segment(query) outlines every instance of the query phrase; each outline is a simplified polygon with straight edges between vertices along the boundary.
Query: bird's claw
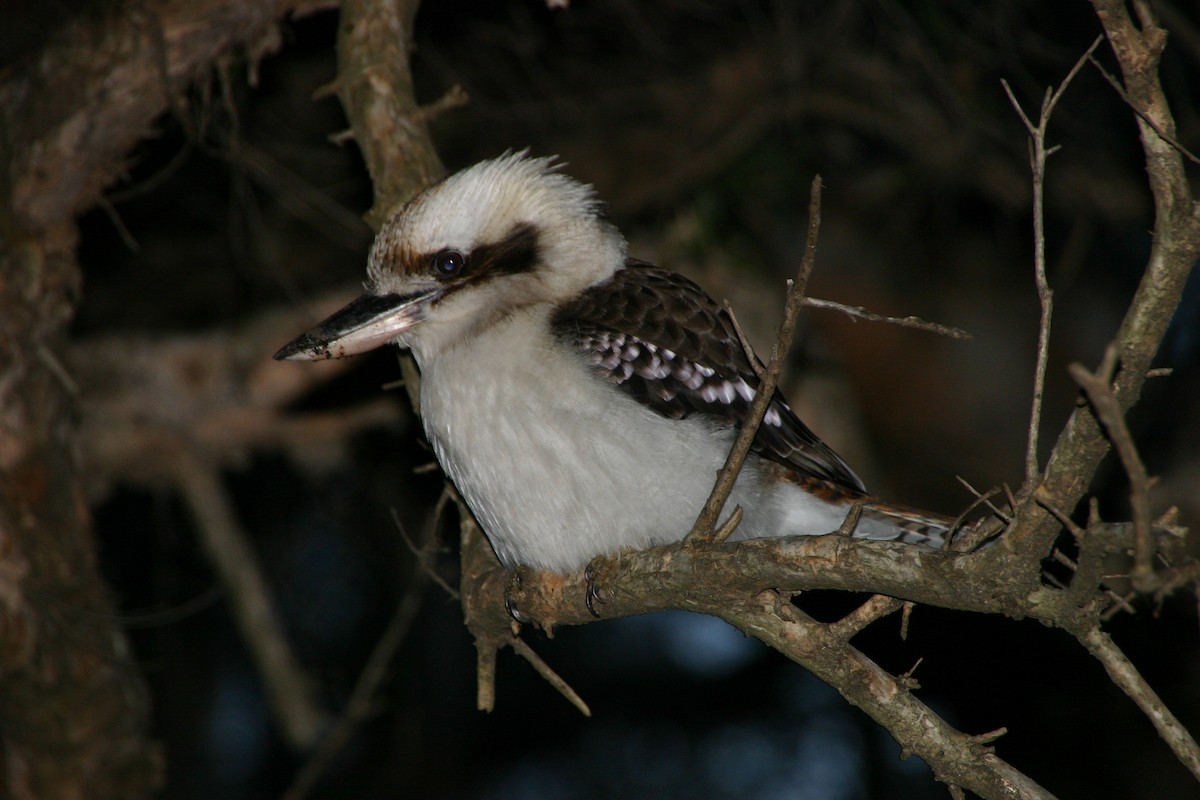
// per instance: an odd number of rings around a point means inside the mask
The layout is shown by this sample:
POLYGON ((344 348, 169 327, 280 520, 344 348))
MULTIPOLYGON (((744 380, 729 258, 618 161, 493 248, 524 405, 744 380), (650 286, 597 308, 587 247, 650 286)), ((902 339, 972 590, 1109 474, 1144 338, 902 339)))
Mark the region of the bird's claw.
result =
POLYGON ((605 604, 607 600, 604 591, 600 586, 597 579, 598 566, 599 558, 589 563, 585 570, 586 589, 585 594, 585 604, 591 614, 597 618, 601 616, 594 607, 596 603, 605 604))
POLYGON ((524 579, 524 572, 527 568, 519 565, 510 575, 504 597, 505 608, 509 615, 519 624, 524 625, 531 621, 521 613, 515 595, 521 591, 524 579))

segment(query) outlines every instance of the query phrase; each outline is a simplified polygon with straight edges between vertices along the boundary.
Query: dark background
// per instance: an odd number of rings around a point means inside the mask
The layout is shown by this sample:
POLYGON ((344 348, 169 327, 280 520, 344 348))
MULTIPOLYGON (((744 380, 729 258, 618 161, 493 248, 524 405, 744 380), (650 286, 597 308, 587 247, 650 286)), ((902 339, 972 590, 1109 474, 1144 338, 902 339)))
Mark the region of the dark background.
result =
MULTIPOLYGON (((415 78, 426 103, 461 84, 471 102, 434 120, 435 142, 451 170, 514 147, 563 156, 572 175, 596 184, 639 256, 688 273, 733 306, 761 350, 781 312, 783 281, 798 267, 811 177, 820 172, 826 187, 813 296, 965 327, 971 342, 810 312, 789 369, 788 391, 812 427, 833 444, 880 495, 954 514, 971 500, 956 475, 981 489, 1021 480, 1037 327, 1026 136, 999 83, 1006 78, 1030 114, 1101 31, 1086 3, 782 2, 576 2, 565 12, 530 2, 428 2, 417 20, 415 78)), ((517 798, 925 798, 947 793, 882 730, 801 669, 719 621, 677 612, 528 637, 594 710, 585 720, 510 652, 501 654, 496 712, 474 710, 474 653, 456 603, 431 586, 376 713, 332 766, 314 797, 517 798)), ((357 217, 371 204, 370 186, 355 147, 326 140, 347 125, 335 99, 312 96, 335 76, 335 12, 290 22, 281 51, 253 69, 238 61, 200 87, 130 157, 126 179, 82 222, 86 296, 73 331, 81 340, 116 333, 151 338, 225 329, 360 280, 371 233, 357 217)), ((103 563, 154 694, 155 734, 167 747, 169 798, 279 797, 304 761, 275 735, 260 686, 180 498, 169 490, 122 484, 98 496, 94 514, 103 563)), ((421 531, 442 478, 412 471, 432 459, 397 391, 397 424, 361 433, 338 462, 320 469, 265 451, 225 474, 284 616, 289 635, 329 710, 338 710, 415 569, 389 512, 421 531)), ((917 607, 904 642, 894 617, 875 624, 856 641, 892 672, 918 667, 919 696, 958 728, 976 734, 1007 726, 997 752, 1063 798, 1197 797, 1195 785, 1142 715, 1069 636, 1032 623, 917 607)), ((1047 254, 1057 305, 1043 435, 1044 452, 1075 403, 1067 363, 1096 364, 1142 272, 1153 222, 1134 118, 1096 69, 1084 68, 1053 116, 1047 194, 1047 254)), ((1198 510, 1197 287, 1194 279, 1159 360, 1175 374, 1151 382, 1131 421, 1151 473, 1162 475, 1157 507, 1178 504, 1194 525, 1198 510)), ((1190 729, 1200 729, 1196 597, 1183 595, 1114 619, 1111 632, 1190 729)), ((1185 146, 1200 149, 1200 29, 1194 7, 1158 3, 1172 38, 1161 70, 1185 146)), ((374 353, 295 410, 365 403, 399 375, 394 353, 374 353)), ((86 6, 67 3, 24 9, 1 42, 5 61, 33 53, 41 36, 86 6)), ((1110 463, 1096 488, 1106 516, 1126 514, 1120 470, 1110 463)), ((821 618, 833 618, 864 598, 811 592, 798 602, 821 618)), ((441 572, 454 578, 453 520, 445 520, 441 572)))

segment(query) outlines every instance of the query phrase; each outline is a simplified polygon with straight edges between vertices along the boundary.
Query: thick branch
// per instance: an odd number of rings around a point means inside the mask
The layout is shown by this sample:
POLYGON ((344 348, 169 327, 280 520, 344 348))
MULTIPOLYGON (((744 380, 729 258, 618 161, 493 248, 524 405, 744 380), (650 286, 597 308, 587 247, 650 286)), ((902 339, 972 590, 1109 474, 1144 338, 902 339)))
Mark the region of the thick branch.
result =
POLYGON ((429 137, 425 115, 416 103, 410 69, 412 25, 419 3, 415 0, 348 0, 341 5, 338 45, 339 70, 336 89, 371 176, 375 194, 375 203, 367 218, 372 227, 377 228, 398 205, 442 176, 444 170, 429 137))
POLYGON ((799 663, 838 690, 846 700, 886 727, 905 749, 924 759, 941 781, 969 789, 985 797, 1050 798, 1054 796, 1001 759, 976 738, 956 730, 912 693, 903 680, 888 673, 858 650, 839 638, 834 628, 820 624, 790 604, 786 597, 771 590, 737 603, 703 610, 721 617, 741 629, 753 631, 757 637, 799 663))
MULTIPOLYGON (((1033 617, 1054 626, 1077 619, 1079 607, 1098 592, 1102 575, 1077 576, 1069 592, 1042 586, 1020 597, 1013 594, 1009 585, 1013 571, 1024 567, 1024 560, 991 546, 971 553, 943 552, 892 542, 880 542, 829 535, 745 540, 725 543, 697 542, 691 545, 671 544, 595 561, 591 567, 559 576, 528 571, 517 585, 510 586, 501 567, 476 566, 479 581, 467 606, 480 615, 490 602, 503 606, 506 596, 524 615, 548 627, 594 621, 597 613, 606 619, 675 608, 695 609, 729 593, 751 596, 768 587, 791 593, 817 589, 869 592, 941 607, 1022 618, 1033 617), (589 610, 586 595, 589 583, 602 591, 602 601, 589 610)), ((1102 559, 1106 553, 1118 552, 1132 545, 1131 525, 1098 524, 1087 528, 1080 560, 1102 559)), ((501 607, 488 617, 488 624, 501 631, 509 623, 501 607)), ((1161 538, 1178 543, 1178 538, 1165 533, 1161 538)))
MULTIPOLYGON (((1200 255, 1200 209, 1192 196, 1179 152, 1141 118, 1153 119, 1156 127, 1174 136, 1175 123, 1156 72, 1165 39, 1165 32, 1151 24, 1139 30, 1130 18, 1125 3, 1120 0, 1092 0, 1122 70, 1130 103, 1137 112, 1155 210, 1155 225, 1149 260, 1141 281, 1115 339, 1121 368, 1112 389, 1122 413, 1127 413, 1139 397, 1144 380, 1177 307, 1188 276, 1200 255)), ((1071 511, 1084 495, 1109 445, 1091 408, 1078 407, 1064 426, 1047 464, 1037 493, 1050 500, 1056 508, 1071 511)), ((1060 524, 1029 493, 1024 498, 1013 525, 999 546, 1046 554, 1060 524)))
POLYGON ((0 249, 0 445, 0 572, 5 578, 0 605, 0 719, 4 757, 0 794, 13 797, 139 797, 149 795, 160 780, 160 756, 146 738, 148 719, 145 688, 114 621, 115 615, 97 572, 74 441, 75 390, 60 353, 65 330, 81 294, 73 216, 98 201, 102 188, 125 167, 125 156, 185 86, 237 43, 261 52, 291 2, 243 3, 230 0, 173 1, 135 7, 122 3, 70 20, 40 53, 5 73, 0 88, 0 249))

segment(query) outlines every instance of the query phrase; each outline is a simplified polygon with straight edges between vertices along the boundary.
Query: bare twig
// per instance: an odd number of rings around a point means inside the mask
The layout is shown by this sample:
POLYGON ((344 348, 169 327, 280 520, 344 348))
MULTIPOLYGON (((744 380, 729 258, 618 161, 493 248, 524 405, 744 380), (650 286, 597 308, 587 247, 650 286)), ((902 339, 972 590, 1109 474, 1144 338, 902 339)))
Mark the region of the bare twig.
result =
POLYGON ((1034 124, 1022 108, 1006 80, 1001 81, 1008 98, 1027 129, 1030 139, 1030 161, 1032 174, 1035 281, 1041 309, 1034 382, 1026 454, 1025 485, 1027 492, 1032 490, 1040 472, 1038 450, 1044 388, 1049 352, 1049 342, 1053 309, 1053 293, 1049 285, 1046 270, 1044 218, 1044 181, 1047 160, 1059 147, 1046 148, 1046 132, 1052 112, 1071 82, 1104 38, 1099 35, 1084 54, 1080 57, 1056 90, 1047 90, 1042 102, 1038 124, 1034 124))
POLYGON ((1077 542, 1081 542, 1085 531, 1077 524, 1065 513, 1054 504, 1051 499, 1042 492, 1036 490, 1033 497, 1037 503, 1051 513, 1067 530, 1071 532, 1077 542))
POLYGON ((837 638, 843 641, 848 641, 855 635, 877 620, 901 609, 904 605, 903 601, 884 595, 875 595, 853 611, 836 622, 829 625, 829 631, 837 638))
POLYGON ((477 661, 476 665, 477 693, 476 704, 478 709, 485 712, 491 712, 495 706, 495 678, 497 650, 495 646, 483 646, 477 639, 476 646, 477 661))
POLYGON ((727 540, 741 522, 744 514, 743 510, 740 505, 737 505, 723 524, 716 530, 712 533, 712 541, 719 543, 727 540))
POLYGON ((1160 124, 1147 114, 1132 103, 1124 88, 1116 78, 1106 70, 1090 53, 1087 58, 1091 63, 1136 115, 1144 122, 1162 139, 1180 153, 1183 157, 1196 164, 1200 164, 1200 159, 1174 137, 1164 130, 1160 124))
MULTIPOLYGON (((908 684, 911 673, 894 678, 837 634, 835 626, 823 626, 773 592, 762 592, 750 602, 719 610, 706 609, 745 629, 755 630, 757 636, 838 689, 845 698, 891 730, 910 750, 928 762, 940 780, 967 788, 986 797, 1017 796, 1028 798, 1052 798, 1046 790, 989 752, 982 742, 956 730, 914 696, 908 684)), ((890 598, 872 599, 866 606, 888 608, 890 598)))
POLYGON ((789 349, 798 316, 804 300, 808 280, 814 266, 817 237, 820 226, 820 207, 821 179, 818 175, 813 178, 810 191, 809 222, 805 250, 797 277, 789 286, 784 314, 769 362, 757 388, 755 399, 722 467, 712 491, 685 540, 689 543, 711 537, 713 529, 738 476, 768 406, 773 399, 784 360, 789 349))
POLYGON ((283 734, 294 748, 303 749, 311 746, 325 722, 325 716, 316 704, 310 679, 302 670, 283 633, 283 626, 258 565, 258 560, 241 529, 229 498, 213 467, 183 457, 178 465, 176 476, 206 552, 227 591, 231 611, 243 638, 263 678, 270 706, 279 722, 283 734))
POLYGON ((360 725, 377 711, 380 689, 391 674, 391 665, 399 648, 406 638, 419 609, 425 584, 422 568, 418 562, 402 599, 383 633, 378 640, 356 683, 344 710, 334 725, 321 740, 316 750, 297 774, 291 785, 283 796, 284 800, 300 800, 309 794, 360 725))
POLYGON ((996 535, 1000 531, 990 529, 984 524, 987 520, 981 520, 975 525, 964 529, 963 524, 967 516, 980 505, 986 505, 995 517, 1004 525, 1010 524, 1011 516, 1001 511, 990 499, 1000 492, 996 487, 982 494, 961 476, 956 476, 958 481, 976 497, 958 516, 951 525, 946 546, 947 551, 962 552, 969 552, 975 549, 988 539, 996 535))
POLYGON ((1079 363, 1073 363, 1068 368, 1071 375, 1086 393, 1117 452, 1130 483, 1130 499, 1134 532, 1134 563, 1131 575, 1134 588, 1144 592, 1153 591, 1158 586, 1153 567, 1154 547, 1151 535, 1151 514, 1149 492, 1152 482, 1140 457, 1111 386, 1112 377, 1116 370, 1117 352, 1115 345, 1109 345, 1097 373, 1091 373, 1079 363))
POLYGON ((431 103, 420 108, 417 117, 424 122, 431 122, 450 110, 467 105, 470 101, 470 96, 461 84, 456 83, 439 98, 431 103))
POLYGON ((540 676, 544 679, 585 716, 590 717, 592 712, 586 703, 565 680, 560 677, 525 641, 515 634, 509 643, 515 652, 531 664, 540 676))
POLYGON ((754 370, 756 375, 760 381, 763 379, 764 369, 748 338, 741 327, 733 310, 729 302, 725 301, 723 305, 733 327, 743 351, 754 370))
POLYGON ((1104 666, 1110 677, 1143 711, 1182 763, 1200 780, 1200 748, 1192 736, 1172 713, 1110 637, 1096 626, 1092 625, 1074 633, 1082 645, 1104 666))
POLYGON ((1136 613, 1136 609, 1129 602, 1137 596, 1135 592, 1124 596, 1119 595, 1110 589, 1105 592, 1113 604, 1099 615, 1101 622, 1107 622, 1119 613, 1123 611, 1132 614, 1136 613))
POLYGON ((808 307, 838 311, 854 319, 862 319, 866 321, 881 322, 930 332, 960 340, 968 340, 973 337, 969 332, 952 326, 926 321, 914 316, 896 317, 882 315, 871 312, 862 307, 845 305, 837 302, 813 298, 805 298, 804 305, 808 307))
MULTIPOLYGON (((1113 392, 1121 409, 1127 412, 1139 398, 1148 371, 1181 298, 1183 288, 1200 252, 1200 214, 1181 156, 1140 117, 1144 114, 1169 134, 1176 130, 1172 112, 1158 75, 1158 66, 1167 36, 1154 22, 1150 5, 1138 3, 1139 21, 1132 20, 1128 4, 1120 0, 1091 0, 1118 61, 1129 101, 1139 111, 1138 122, 1149 185, 1154 198, 1155 220, 1151 248, 1143 276, 1116 335, 1122 367, 1114 382, 1113 392)), ((1090 406, 1077 407, 1060 433, 1043 474, 1043 489, 1059 508, 1073 509, 1084 496, 1109 444, 1090 406)), ((1060 528, 1056 520, 1028 497, 1024 498, 1002 546, 1007 550, 1046 553, 1060 528)))
POLYGON ((444 513, 446 505, 454 498, 454 494, 446 483, 431 515, 424 544, 419 545, 411 539, 404 527, 396 510, 392 509, 392 517, 403 540, 429 578, 445 592, 451 599, 460 600, 460 592, 449 584, 436 569, 435 560, 436 532, 444 513))
POLYGON ((863 502, 856 502, 851 504, 850 508, 836 532, 839 536, 849 537, 853 536, 861 517, 864 506, 863 502))
POLYGON ((1011 520, 1010 515, 1003 512, 994 504, 989 500, 1001 491, 997 486, 985 493, 981 493, 966 480, 960 476, 956 476, 956 479, 969 491, 973 494, 976 498, 964 513, 968 513, 972 508, 976 507, 980 504, 985 504, 994 515, 1002 521, 1006 523, 1011 520))

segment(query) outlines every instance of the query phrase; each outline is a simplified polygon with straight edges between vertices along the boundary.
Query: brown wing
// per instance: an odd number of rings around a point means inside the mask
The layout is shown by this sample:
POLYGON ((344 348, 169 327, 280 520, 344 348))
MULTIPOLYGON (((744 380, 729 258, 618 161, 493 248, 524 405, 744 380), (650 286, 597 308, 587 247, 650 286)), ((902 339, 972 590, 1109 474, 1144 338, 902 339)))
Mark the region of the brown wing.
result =
MULTIPOLYGON (((553 333, 576 348, 598 372, 645 405, 672 419, 702 413, 737 426, 746 418, 759 386, 757 375, 741 345, 729 317, 698 285, 678 274, 633 260, 606 282, 592 287, 574 302, 559 309, 552 321, 553 333)), ((799 420, 780 393, 776 392, 753 443, 754 452, 804 474, 827 480, 858 494, 865 490, 862 483, 841 458, 799 420)))

